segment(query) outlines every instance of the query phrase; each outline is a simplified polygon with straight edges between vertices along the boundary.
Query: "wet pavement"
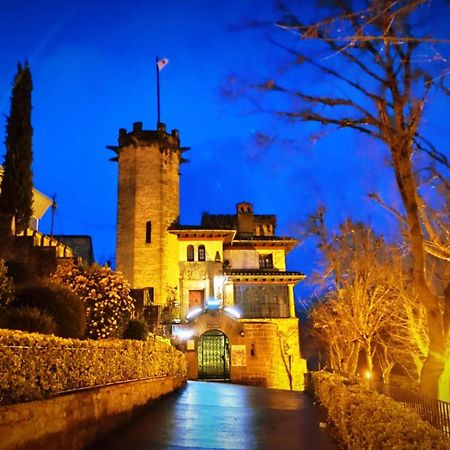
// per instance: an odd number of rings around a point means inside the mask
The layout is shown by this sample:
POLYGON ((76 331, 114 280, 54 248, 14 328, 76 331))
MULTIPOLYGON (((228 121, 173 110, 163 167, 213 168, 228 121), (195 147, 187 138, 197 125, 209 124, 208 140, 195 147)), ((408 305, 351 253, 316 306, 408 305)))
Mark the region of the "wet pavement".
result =
POLYGON ((89 448, 91 450, 141 450, 182 449, 287 450, 295 449, 310 450, 329 450, 338 448, 328 428, 320 428, 319 424, 323 417, 317 406, 313 405, 311 398, 307 394, 302 393, 220 383, 191 381, 182 389, 153 403, 147 410, 130 424, 89 448))

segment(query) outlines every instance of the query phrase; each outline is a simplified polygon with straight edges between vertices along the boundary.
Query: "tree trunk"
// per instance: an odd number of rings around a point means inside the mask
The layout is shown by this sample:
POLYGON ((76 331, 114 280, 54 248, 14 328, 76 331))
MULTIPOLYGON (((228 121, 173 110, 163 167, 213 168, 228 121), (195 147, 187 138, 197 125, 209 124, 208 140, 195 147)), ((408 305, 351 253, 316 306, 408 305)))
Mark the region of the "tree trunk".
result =
POLYGON ((345 364, 345 374, 350 378, 354 377, 356 373, 357 365, 359 357, 360 349, 360 343, 358 342, 353 342, 352 345, 352 349, 348 358, 345 364))
POLYGON ((396 179, 406 212, 412 259, 412 273, 414 289, 418 295, 419 299, 426 309, 428 322, 429 338, 429 351, 422 368, 421 377, 421 385, 423 392, 436 398, 438 394, 438 385, 440 376, 444 368, 444 354, 445 346, 443 313, 440 307, 438 298, 433 293, 426 282, 425 271, 424 237, 422 232, 416 195, 416 187, 411 160, 412 155, 411 146, 394 149, 391 146, 396 179))

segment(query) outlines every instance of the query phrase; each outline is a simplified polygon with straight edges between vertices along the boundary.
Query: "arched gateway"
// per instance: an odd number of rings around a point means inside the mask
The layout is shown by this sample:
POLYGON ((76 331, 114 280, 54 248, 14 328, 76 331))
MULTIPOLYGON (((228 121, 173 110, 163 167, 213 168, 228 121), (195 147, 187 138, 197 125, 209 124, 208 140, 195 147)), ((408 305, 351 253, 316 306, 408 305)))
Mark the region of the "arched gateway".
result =
POLYGON ((198 342, 198 350, 197 354, 198 358, 198 373, 199 379, 220 380, 230 380, 230 347, 228 337, 222 332, 218 330, 210 330, 201 335, 198 342))

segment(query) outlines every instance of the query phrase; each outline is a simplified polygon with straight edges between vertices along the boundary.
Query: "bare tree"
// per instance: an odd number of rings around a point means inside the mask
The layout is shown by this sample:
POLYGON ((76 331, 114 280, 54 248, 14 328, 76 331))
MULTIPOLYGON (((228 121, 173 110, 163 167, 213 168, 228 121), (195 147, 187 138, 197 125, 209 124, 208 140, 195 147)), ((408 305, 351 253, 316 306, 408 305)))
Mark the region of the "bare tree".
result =
POLYGON ((419 374, 428 349, 428 345, 425 310, 412 293, 408 285, 409 278, 403 267, 403 262, 398 248, 387 244, 370 229, 362 224, 348 221, 342 225, 340 234, 334 234, 327 231, 323 217, 323 208, 317 214, 311 217, 313 224, 308 231, 316 230, 316 234, 319 238, 319 247, 325 258, 325 267, 321 276, 323 281, 330 280, 326 285, 327 292, 323 300, 312 307, 310 316, 315 334, 326 353, 331 367, 351 377, 355 375, 360 354, 364 356, 366 369, 373 374, 375 364, 386 382, 389 378, 390 371, 395 364, 400 364, 415 382, 420 380, 419 374))
MULTIPOLYGON (((423 115, 431 92, 439 89, 446 94, 445 78, 450 71, 446 68, 434 74, 431 65, 425 65, 419 51, 426 45, 435 44, 441 40, 413 33, 421 32, 414 26, 424 9, 429 6, 431 0, 366 0, 364 10, 352 10, 350 1, 336 0, 329 3, 330 16, 315 23, 304 23, 286 7, 282 7, 283 18, 274 25, 286 32, 283 38, 273 41, 275 45, 287 52, 294 68, 299 69, 306 65, 325 76, 330 81, 337 82, 341 88, 328 95, 318 95, 316 90, 307 91, 291 84, 280 76, 253 86, 263 91, 291 96, 297 100, 284 109, 276 111, 277 115, 293 120, 315 122, 321 125, 352 129, 378 140, 386 145, 402 202, 407 229, 407 239, 412 262, 411 267, 414 289, 426 311, 429 328, 429 349, 421 374, 421 388, 430 395, 437 396, 438 381, 444 367, 445 357, 445 341, 448 328, 443 316, 450 318, 450 297, 440 298, 440 293, 434 291, 426 275, 425 250, 430 241, 426 236, 426 221, 421 211, 417 163, 425 160, 434 167, 438 166, 446 172, 450 167, 447 159, 422 133, 423 115), (302 45, 307 39, 317 47, 314 54, 307 50, 303 51, 302 45), (328 57, 316 58, 322 51, 327 51, 328 57)), ((446 61, 434 49, 435 60, 446 61)))

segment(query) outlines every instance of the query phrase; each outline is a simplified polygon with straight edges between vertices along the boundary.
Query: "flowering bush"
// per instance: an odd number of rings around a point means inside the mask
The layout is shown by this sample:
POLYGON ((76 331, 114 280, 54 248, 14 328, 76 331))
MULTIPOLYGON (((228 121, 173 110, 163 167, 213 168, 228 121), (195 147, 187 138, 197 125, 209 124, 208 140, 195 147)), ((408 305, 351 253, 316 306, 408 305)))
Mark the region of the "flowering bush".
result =
POLYGON ((14 291, 13 284, 11 278, 7 274, 7 268, 3 259, 0 258, 0 305, 7 305, 13 300, 14 296, 14 291))
POLYGON ((60 338, 55 336, 0 329, 0 404, 41 399, 60 392, 126 381, 139 380, 156 377, 178 376, 186 378, 186 355, 175 349, 168 341, 152 335, 146 341, 116 340, 81 340, 60 338))
POLYGON ((358 385, 351 384, 344 378, 339 375, 316 371, 313 375, 314 390, 317 398, 327 410, 330 419, 336 427, 341 438, 349 450, 374 449, 403 449, 438 450, 450 449, 450 441, 440 432, 427 423, 421 420, 418 415, 388 397, 366 389, 358 385))
POLYGON ((134 317, 135 311, 135 303, 130 294, 129 284, 120 272, 114 272, 109 267, 94 265, 88 266, 60 266, 54 275, 50 278, 69 287, 83 300, 86 310, 87 319, 86 336, 91 339, 104 339, 114 337, 120 337, 128 320, 134 317))

